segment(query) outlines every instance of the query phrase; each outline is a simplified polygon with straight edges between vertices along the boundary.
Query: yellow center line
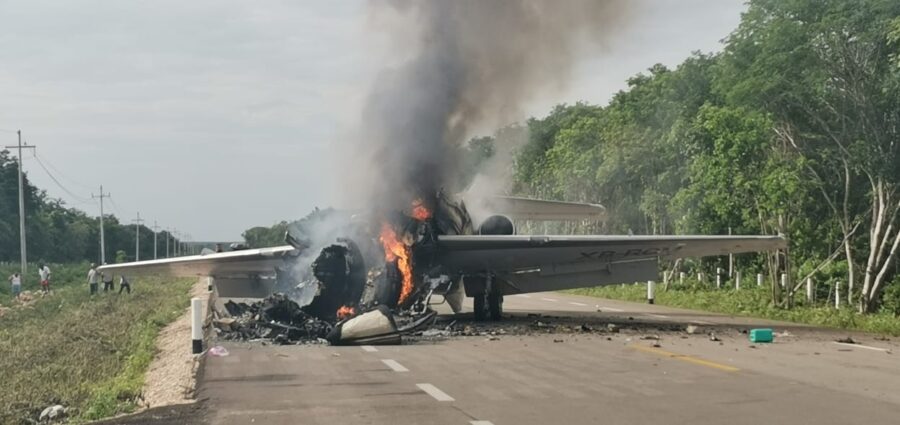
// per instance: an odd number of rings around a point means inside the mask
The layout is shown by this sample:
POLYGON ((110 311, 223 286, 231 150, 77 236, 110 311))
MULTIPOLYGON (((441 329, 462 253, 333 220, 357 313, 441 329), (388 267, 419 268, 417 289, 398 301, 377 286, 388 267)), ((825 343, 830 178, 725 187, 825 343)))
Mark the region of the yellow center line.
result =
POLYGON ((636 345, 631 345, 628 347, 641 351, 675 359, 720 370, 730 372, 738 372, 740 369, 730 366, 705 360, 691 356, 669 352, 658 348, 636 345))

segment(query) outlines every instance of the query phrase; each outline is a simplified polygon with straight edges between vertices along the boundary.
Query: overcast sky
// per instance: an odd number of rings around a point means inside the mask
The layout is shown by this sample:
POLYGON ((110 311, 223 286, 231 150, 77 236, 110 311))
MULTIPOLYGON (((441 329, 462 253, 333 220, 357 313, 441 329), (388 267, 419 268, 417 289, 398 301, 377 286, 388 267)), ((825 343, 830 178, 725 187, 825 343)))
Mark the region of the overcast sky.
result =
MULTIPOLYGON (((371 81, 383 64, 379 59, 391 48, 372 33, 367 1, 292 2, 288 1, 78 1, 0 0, 0 145, 15 144, 14 130, 21 129, 26 143, 38 145, 37 156, 65 189, 59 187, 29 154, 24 162, 30 178, 48 193, 95 215, 100 212, 90 193, 98 194, 100 183, 113 197, 108 210, 124 221, 132 219, 138 211, 149 223, 191 234, 194 240, 238 240, 243 229, 302 217, 316 206, 328 206, 337 201, 335 144, 357 120, 371 81)), ((657 63, 675 66, 693 51, 719 51, 722 39, 735 28, 745 7, 741 0, 634 0, 632 17, 606 46, 585 56, 565 90, 534 102, 527 109, 531 115, 543 116, 556 103, 583 101, 605 104, 615 92, 625 87, 625 79, 657 63)))

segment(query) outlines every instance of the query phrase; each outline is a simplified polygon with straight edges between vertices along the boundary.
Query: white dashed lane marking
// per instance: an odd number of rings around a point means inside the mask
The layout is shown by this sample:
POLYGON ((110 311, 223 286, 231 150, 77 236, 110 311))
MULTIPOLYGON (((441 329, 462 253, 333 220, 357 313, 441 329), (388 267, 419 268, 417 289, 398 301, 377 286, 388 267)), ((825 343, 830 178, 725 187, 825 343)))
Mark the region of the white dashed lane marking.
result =
POLYGON ((379 350, 373 346, 369 345, 364 345, 360 347, 362 348, 361 349, 367 352, 376 352, 379 350))
POLYGON ((569 302, 569 304, 577 306, 587 306, 587 305, 582 303, 576 302, 569 302))
POLYGON ((558 300, 550 298, 541 298, 542 300, 550 302, 557 302, 558 300))
POLYGON ((517 296, 524 298, 532 298, 528 295, 526 294, 518 294, 517 296))
POLYGON ((478 420, 474 421, 470 421, 470 424, 473 425, 493 425, 492 422, 488 421, 485 421, 478 420))
POLYGON ((433 385, 428 383, 421 383, 416 385, 417 387, 431 396, 438 401, 454 401, 456 400, 433 385))
POLYGON ((391 359, 382 359, 382 362, 396 372, 408 372, 409 370, 400 364, 396 361, 391 359))

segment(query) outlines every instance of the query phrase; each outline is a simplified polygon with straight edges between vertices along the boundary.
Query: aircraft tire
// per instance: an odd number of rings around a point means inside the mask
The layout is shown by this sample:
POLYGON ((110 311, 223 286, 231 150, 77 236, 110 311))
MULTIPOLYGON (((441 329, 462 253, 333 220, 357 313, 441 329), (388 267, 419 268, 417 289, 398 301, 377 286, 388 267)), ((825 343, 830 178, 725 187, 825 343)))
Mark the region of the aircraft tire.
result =
POLYGON ((490 293, 487 298, 489 311, 490 315, 490 319, 493 321, 498 321, 502 319, 502 309, 503 295, 498 293, 490 293))
POLYGON ((487 318, 486 297, 485 294, 478 294, 474 296, 473 301, 474 317, 475 321, 485 321, 487 318))

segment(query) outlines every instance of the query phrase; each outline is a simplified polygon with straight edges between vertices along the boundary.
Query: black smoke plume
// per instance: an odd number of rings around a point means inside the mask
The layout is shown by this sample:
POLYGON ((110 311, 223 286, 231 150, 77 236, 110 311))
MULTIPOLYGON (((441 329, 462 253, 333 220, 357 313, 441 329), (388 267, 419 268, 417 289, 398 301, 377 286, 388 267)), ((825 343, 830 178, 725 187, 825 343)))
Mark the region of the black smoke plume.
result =
POLYGON ((590 55, 588 48, 601 48, 603 39, 615 31, 625 16, 627 1, 585 0, 427 0, 423 1, 373 1, 370 6, 374 21, 391 36, 393 50, 404 55, 401 64, 383 70, 375 81, 364 110, 363 129, 357 153, 369 161, 365 178, 371 205, 381 212, 405 209, 415 198, 427 199, 439 189, 455 190, 445 185, 454 180, 457 147, 477 128, 496 128, 522 118, 522 109, 528 101, 557 92, 564 87, 578 59, 590 55))

